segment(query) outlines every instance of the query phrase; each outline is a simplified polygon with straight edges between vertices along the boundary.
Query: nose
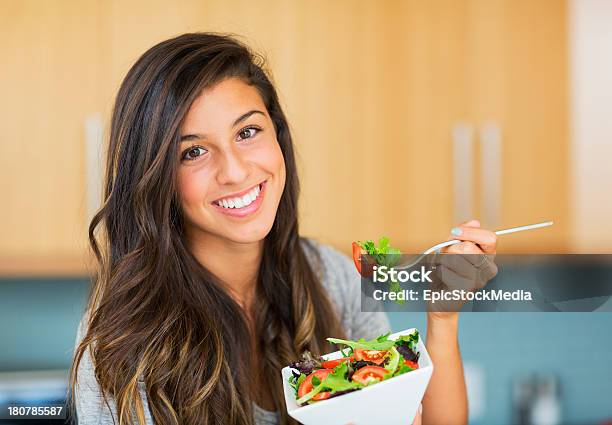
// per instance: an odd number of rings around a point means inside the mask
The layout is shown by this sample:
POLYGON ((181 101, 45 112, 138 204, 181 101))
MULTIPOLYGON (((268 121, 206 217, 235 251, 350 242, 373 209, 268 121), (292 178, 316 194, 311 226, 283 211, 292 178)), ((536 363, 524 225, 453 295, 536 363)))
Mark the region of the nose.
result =
POLYGON ((236 148, 230 148, 220 152, 219 165, 217 176, 218 183, 222 185, 229 185, 238 184, 246 181, 249 175, 249 166, 248 162, 236 148))

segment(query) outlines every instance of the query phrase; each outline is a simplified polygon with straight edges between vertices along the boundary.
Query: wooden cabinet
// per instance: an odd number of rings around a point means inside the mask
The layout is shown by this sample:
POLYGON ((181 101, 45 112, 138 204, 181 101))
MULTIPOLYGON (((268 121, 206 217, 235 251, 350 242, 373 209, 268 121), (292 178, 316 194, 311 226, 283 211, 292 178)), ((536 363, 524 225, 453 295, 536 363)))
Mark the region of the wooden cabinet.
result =
MULTIPOLYGON (((294 132, 302 183, 301 214, 302 231, 348 252, 352 240, 387 235, 406 251, 418 251, 446 237, 455 217, 452 129, 457 122, 471 122, 476 131, 488 122, 498 123, 502 136, 499 222, 494 224, 504 228, 552 218, 557 222, 553 230, 504 238, 501 248, 513 251, 538 250, 567 251, 569 244, 569 169, 567 55, 567 12, 564 0, 492 0, 380 1, 187 1, 173 6, 164 1, 9 1, 0 17, 4 35, 0 43, 3 54, 0 107, 3 124, 0 163, 3 207, 0 213, 0 273, 83 274, 87 248, 85 121, 90 114, 99 113, 107 125, 114 95, 125 73, 141 53, 156 42, 185 31, 210 30, 239 33, 256 49, 265 53, 294 132)), ((473 211, 478 218, 482 208, 478 140, 473 157, 473 211)))
POLYGON ((471 210, 488 228, 503 228, 549 220, 557 224, 546 230, 506 236, 500 242, 501 252, 565 252, 570 248, 568 97, 567 58, 567 9, 564 1, 492 0, 442 0, 430 2, 339 2, 291 11, 289 22, 309 22, 303 33, 299 31, 284 38, 283 46, 297 65, 289 72, 282 66, 281 80, 301 156, 304 195, 302 199, 303 230, 348 252, 351 240, 387 235, 407 252, 420 251, 446 237, 456 218, 454 170, 467 164, 454 161, 452 132, 458 122, 470 123, 474 132, 471 160, 471 210), (482 174, 483 131, 490 122, 499 129, 501 142, 498 166, 499 181, 484 194, 488 176, 482 174), (493 218, 483 212, 494 201, 498 212, 493 218))
POLYGON ((87 116, 98 109, 98 83, 100 79, 97 22, 97 3, 92 1, 76 2, 50 1, 12 1, 3 3, 0 16, 2 64, 0 68, 0 113, 2 124, 0 151, 0 179, 2 202, 0 217, 0 274, 80 273, 83 269, 83 253, 86 245, 85 232, 84 123, 87 116))
MULTIPOLYGON (((571 175, 569 127, 568 28, 568 11, 565 1, 470 0, 467 4, 467 94, 468 104, 466 118, 480 125, 490 121, 498 124, 501 135, 501 168, 499 224, 505 227, 553 219, 556 223, 552 228, 504 237, 500 242, 500 248, 511 251, 528 252, 566 252, 571 249, 570 206, 571 175)), ((482 206, 478 205, 476 209, 482 211, 482 206)), ((483 189, 480 183, 476 190, 483 189)))

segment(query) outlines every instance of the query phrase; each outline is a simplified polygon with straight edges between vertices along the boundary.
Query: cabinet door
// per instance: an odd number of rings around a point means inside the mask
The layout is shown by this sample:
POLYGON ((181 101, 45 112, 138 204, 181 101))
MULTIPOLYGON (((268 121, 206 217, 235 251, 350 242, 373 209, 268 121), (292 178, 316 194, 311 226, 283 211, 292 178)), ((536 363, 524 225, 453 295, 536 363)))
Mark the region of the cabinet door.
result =
POLYGON ((283 37, 284 48, 291 53, 289 57, 275 56, 273 64, 293 128, 299 157, 303 191, 301 201, 302 231, 348 252, 352 240, 376 238, 384 234, 407 252, 419 251, 447 236, 452 220, 452 188, 450 144, 447 130, 455 119, 465 113, 464 3, 450 0, 431 2, 412 1, 402 2, 341 1, 335 2, 306 2, 299 8, 289 10, 286 18, 296 33, 283 37))
MULTIPOLYGON (((488 121, 498 125, 501 133, 501 180, 498 192, 500 198, 499 214, 494 223, 482 223, 491 226, 508 227, 550 220, 556 221, 552 228, 504 236, 500 243, 500 250, 531 252, 564 252, 569 248, 570 238, 569 190, 570 184, 568 80, 567 6, 564 0, 467 0, 467 79, 468 119, 482 128, 488 121)), ((482 195, 483 181, 478 179, 477 194, 482 195)), ((485 206, 480 203, 474 206, 481 215, 485 206)))
POLYGON ((98 59, 97 4, 92 1, 31 1, 4 2, 0 20, 2 31, 0 43, 3 59, 0 71, 0 114, 2 121, 2 141, 0 145, 0 158, 2 206, 0 213, 0 272, 34 273, 52 270, 68 272, 83 268, 83 254, 86 243, 84 145, 84 125, 87 115, 96 110, 98 59))

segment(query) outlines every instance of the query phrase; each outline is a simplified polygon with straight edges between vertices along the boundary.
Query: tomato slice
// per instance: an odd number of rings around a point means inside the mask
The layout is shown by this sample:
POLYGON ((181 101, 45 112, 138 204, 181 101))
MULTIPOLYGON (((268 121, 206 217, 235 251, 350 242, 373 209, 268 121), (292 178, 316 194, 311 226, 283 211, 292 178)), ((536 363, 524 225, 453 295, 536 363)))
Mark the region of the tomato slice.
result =
POLYGON ((418 369, 419 367, 418 363, 409 360, 405 360, 404 363, 406 365, 413 369, 418 369))
POLYGON ((381 364, 383 362, 386 355, 388 351, 386 350, 375 350, 355 349, 354 352, 355 359, 359 361, 361 360, 365 361, 369 361, 377 364, 381 364))
POLYGON ((363 249, 361 248, 357 242, 352 242, 352 254, 355 266, 360 274, 362 274, 360 257, 362 253, 364 253, 363 249))
POLYGON ((331 392, 323 391, 321 392, 320 392, 311 398, 311 400, 317 401, 326 399, 330 397, 331 396, 331 392))
MULTIPOLYGON (((326 378, 329 374, 333 372, 331 369, 320 369, 315 371, 308 375, 300 385, 298 389, 298 398, 299 398, 310 392, 314 387, 312 383, 312 379, 316 376, 321 381, 326 378)), ((318 400, 316 394, 313 398, 314 400, 318 400)), ((318 398, 321 399, 328 398, 321 396, 324 398, 318 398)))
POLYGON ((351 362, 355 359, 352 355, 347 357, 342 357, 338 359, 330 360, 329 360, 322 362, 322 367, 326 369, 332 369, 334 368, 341 363, 347 361, 351 362))
POLYGON ((364 277, 368 277, 372 276, 373 272, 373 268, 376 264, 373 260, 368 257, 366 251, 362 249, 360 245, 356 242, 352 242, 352 254, 355 266, 360 274, 364 277), (362 263, 360 259, 362 255, 366 255, 364 259, 366 264, 364 269, 362 271, 362 263))
POLYGON ((382 381, 389 371, 379 366, 366 366, 353 373, 352 380, 367 386, 369 384, 374 380, 378 380, 382 381))

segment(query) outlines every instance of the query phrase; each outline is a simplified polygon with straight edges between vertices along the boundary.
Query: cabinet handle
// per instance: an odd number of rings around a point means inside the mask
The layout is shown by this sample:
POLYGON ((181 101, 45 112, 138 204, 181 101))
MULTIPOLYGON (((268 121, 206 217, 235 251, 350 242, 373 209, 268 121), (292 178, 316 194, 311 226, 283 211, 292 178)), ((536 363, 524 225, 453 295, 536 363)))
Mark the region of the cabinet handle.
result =
POLYGON ((495 228, 500 226, 501 218, 501 178, 502 166, 501 162, 502 148, 502 139, 501 130, 499 124, 495 122, 488 122, 483 125, 480 131, 480 144, 481 154, 480 158, 481 182, 481 200, 480 208, 482 217, 483 225, 489 228, 495 228))
POLYGON ((91 219, 101 205, 102 195, 103 173, 103 165, 104 161, 102 155, 103 126, 101 115, 96 112, 86 117, 84 125, 85 133, 85 153, 86 175, 86 194, 87 224, 91 219))
POLYGON ((454 203, 454 223, 458 223, 472 218, 473 214, 473 129, 471 124, 464 122, 457 122, 453 127, 452 131, 453 149, 453 181, 454 203))

